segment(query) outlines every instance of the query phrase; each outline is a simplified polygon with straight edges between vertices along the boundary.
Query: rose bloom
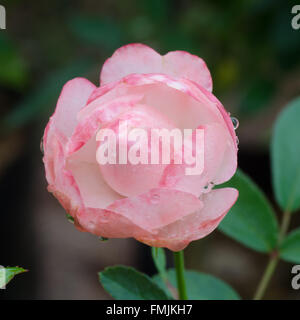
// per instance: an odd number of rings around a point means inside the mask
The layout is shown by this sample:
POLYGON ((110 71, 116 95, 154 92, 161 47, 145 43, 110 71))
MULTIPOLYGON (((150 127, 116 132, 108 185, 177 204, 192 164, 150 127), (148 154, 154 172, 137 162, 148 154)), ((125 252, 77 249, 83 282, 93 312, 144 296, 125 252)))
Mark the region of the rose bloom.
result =
POLYGON ((100 88, 83 78, 76 78, 66 83, 61 92, 55 111, 46 127, 43 138, 44 162, 49 191, 57 198, 68 214, 72 215, 76 227, 80 230, 108 238, 126 238, 131 237, 151 246, 168 248, 174 251, 182 250, 192 241, 205 237, 215 229, 238 198, 238 190, 231 188, 212 189, 214 185, 220 184, 230 179, 237 169, 237 139, 231 118, 222 105, 212 93, 212 81, 210 73, 204 61, 200 58, 183 51, 174 51, 162 56, 149 47, 141 44, 129 44, 119 49, 104 63, 100 76, 100 88), (129 128, 141 128, 148 130, 155 128, 204 129, 204 169, 202 173, 197 175, 185 175, 186 164, 175 164, 173 160, 168 164, 101 164, 97 162, 96 153, 102 142, 97 141, 97 131, 104 128, 114 130, 119 140, 122 136, 118 124, 126 119, 129 128))

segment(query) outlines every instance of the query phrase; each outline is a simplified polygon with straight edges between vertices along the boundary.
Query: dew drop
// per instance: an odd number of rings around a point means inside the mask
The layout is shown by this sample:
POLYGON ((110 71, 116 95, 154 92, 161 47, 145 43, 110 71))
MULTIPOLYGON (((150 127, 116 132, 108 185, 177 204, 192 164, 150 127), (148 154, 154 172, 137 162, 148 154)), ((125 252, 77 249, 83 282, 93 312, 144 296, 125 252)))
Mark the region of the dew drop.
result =
POLYGON ((151 198, 150 202, 153 204, 155 204, 159 203, 160 199, 160 196, 158 194, 154 194, 151 198))
POLYGON ((231 120, 235 131, 239 126, 239 122, 237 118, 233 117, 231 117, 231 120))
POLYGON ((43 138, 42 136, 40 143, 40 149, 42 153, 43 155, 44 153, 44 147, 43 142, 43 138))
POLYGON ((101 217, 100 220, 101 224, 104 224, 108 223, 108 219, 105 217, 101 217))
POLYGON ((210 192, 213 186, 213 184, 211 183, 208 184, 203 187, 203 193, 207 193, 210 192))

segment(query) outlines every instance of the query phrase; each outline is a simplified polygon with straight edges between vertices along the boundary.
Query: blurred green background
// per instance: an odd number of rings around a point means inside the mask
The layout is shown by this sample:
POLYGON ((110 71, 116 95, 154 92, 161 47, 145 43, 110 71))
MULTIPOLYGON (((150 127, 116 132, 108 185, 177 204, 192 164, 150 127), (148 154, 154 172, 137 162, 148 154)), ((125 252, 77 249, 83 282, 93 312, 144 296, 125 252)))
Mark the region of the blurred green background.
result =
MULTIPOLYGON (((99 86, 99 72, 104 61, 120 46, 134 42, 143 42, 163 54, 173 50, 186 50, 203 58, 211 71, 214 84, 213 92, 231 113, 241 121, 238 132, 240 143, 240 165, 264 190, 271 197, 269 162, 269 143, 270 131, 275 118, 286 103, 300 94, 300 32, 291 28, 291 8, 298 1, 276 0, 218 0, 214 1, 180 0, 108 0, 94 1, 60 0, 46 1, 2 0, 1 4, 5 6, 7 15, 7 30, 0 30, 0 184, 1 209, 0 265, 21 265, 31 271, 9 284, 9 290, 0 293, 0 297, 13 298, 45 299, 108 298, 97 281, 96 273, 108 264, 121 263, 128 264, 150 273, 155 271, 150 261, 150 252, 148 248, 131 240, 111 240, 107 243, 99 243, 95 237, 75 231, 66 221, 63 210, 47 192, 39 148, 39 142, 49 116, 53 111, 62 86, 68 80, 77 76, 85 76, 99 86)), ((206 239, 193 243, 186 251, 188 267, 212 273, 233 285, 244 298, 250 298, 264 268, 266 258, 243 247, 216 231, 206 239)), ((300 298, 300 293, 290 288, 290 264, 281 263, 266 298, 300 298)))

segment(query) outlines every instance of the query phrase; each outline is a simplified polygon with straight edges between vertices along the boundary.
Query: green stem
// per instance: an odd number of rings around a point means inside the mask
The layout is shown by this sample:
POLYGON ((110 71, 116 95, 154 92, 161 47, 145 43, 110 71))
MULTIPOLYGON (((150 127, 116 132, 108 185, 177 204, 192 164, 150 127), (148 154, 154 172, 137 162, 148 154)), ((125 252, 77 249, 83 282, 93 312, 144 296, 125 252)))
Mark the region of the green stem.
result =
POLYGON ((254 300, 261 300, 263 296, 271 278, 274 272, 277 265, 278 261, 279 260, 277 255, 273 255, 270 259, 268 264, 262 277, 256 292, 254 296, 254 300))
POLYGON ((281 225, 279 237, 278 244, 280 245, 282 242, 285 236, 287 231, 288 231, 289 223, 290 225, 291 214, 290 210, 286 210, 284 213, 281 225))
POLYGON ((177 280, 177 284, 179 299, 182 300, 188 300, 186 288, 184 273, 184 258, 183 251, 178 251, 180 252, 174 252, 174 258, 176 273, 177 280))
MULTIPOLYGON (((279 260, 278 253, 274 251, 270 258, 264 273, 259 284, 253 299, 256 300, 261 300, 265 292, 273 274, 277 265, 279 260)), ((284 238, 289 227, 291 216, 290 210, 287 209, 283 214, 278 240, 277 247, 278 248, 284 239, 284 238)))

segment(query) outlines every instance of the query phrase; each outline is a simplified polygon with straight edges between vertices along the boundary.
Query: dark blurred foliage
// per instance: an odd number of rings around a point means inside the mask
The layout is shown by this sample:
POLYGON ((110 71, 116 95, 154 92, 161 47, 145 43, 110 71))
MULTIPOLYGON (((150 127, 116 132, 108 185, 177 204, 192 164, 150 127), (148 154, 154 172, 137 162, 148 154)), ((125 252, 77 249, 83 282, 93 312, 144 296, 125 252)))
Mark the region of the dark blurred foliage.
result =
MULTIPOLYGON (((1 223, 1 256, 3 250, 3 264, 21 264, 34 270, 36 261, 40 259, 38 248, 39 235, 33 226, 35 217, 31 212, 33 205, 29 190, 46 186, 42 176, 33 179, 35 170, 42 172, 41 157, 37 150, 42 132, 49 116, 53 111, 61 88, 66 81, 77 76, 85 76, 98 85, 99 73, 104 60, 112 54, 115 49, 127 43, 142 42, 164 54, 171 50, 186 50, 203 58, 211 71, 214 83, 214 93, 224 104, 227 109, 240 119, 240 166, 270 195, 269 163, 267 145, 269 134, 274 118, 285 103, 300 94, 300 32, 291 28, 291 8, 298 1, 278 0, 125 0, 103 0, 99 1, 59 0, 48 1, 2 0, 7 12, 7 30, 0 30, 0 97, 1 101, 0 152, 0 171, 2 211, 4 218, 1 223)), ((35 294, 36 279, 33 271, 24 276, 24 285, 13 291, 9 297, 47 297, 51 296, 35 294)), ((230 250, 242 251, 239 245, 217 233, 202 243, 210 242, 213 249, 221 240, 223 247, 228 241, 230 250)), ((138 246, 138 265, 145 270, 153 271, 149 265, 150 253, 145 253, 145 246, 138 246)), ((188 261, 197 261, 196 243, 186 251, 192 256, 188 261)), ((264 266, 258 259, 256 273, 253 279, 257 282, 264 266)), ((241 294, 249 297, 254 287, 252 283, 248 289, 241 289, 241 294)), ((285 297, 285 292, 275 291, 275 297, 285 297)), ((225 276, 219 269, 215 269, 217 276, 225 276)), ((243 285, 236 280, 238 289, 243 285)), ((203 269, 212 267, 204 263, 203 269)), ((204 247, 201 243, 199 256, 204 247)), ((289 287, 285 280, 283 287, 289 287)), ((44 192, 44 198, 49 200, 44 192)))
POLYGON ((204 58, 212 73, 214 80, 214 94, 221 96, 237 93, 235 104, 239 117, 252 115, 267 107, 284 77, 292 70, 299 67, 300 48, 299 33, 291 28, 291 8, 294 1, 276 0, 187 1, 173 0, 100 1, 54 1, 50 4, 45 1, 31 1, 30 6, 26 1, 3 1, 7 9, 7 31, 0 32, 0 83, 6 90, 15 91, 23 97, 11 108, 5 108, 5 124, 11 128, 18 127, 38 118, 52 107, 61 87, 66 80, 74 76, 91 73, 95 81, 104 59, 120 46, 132 42, 140 42, 148 44, 163 54, 171 50, 186 50, 204 58))

